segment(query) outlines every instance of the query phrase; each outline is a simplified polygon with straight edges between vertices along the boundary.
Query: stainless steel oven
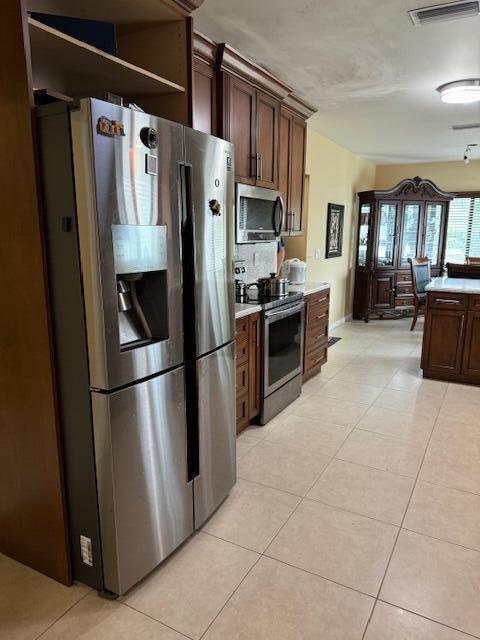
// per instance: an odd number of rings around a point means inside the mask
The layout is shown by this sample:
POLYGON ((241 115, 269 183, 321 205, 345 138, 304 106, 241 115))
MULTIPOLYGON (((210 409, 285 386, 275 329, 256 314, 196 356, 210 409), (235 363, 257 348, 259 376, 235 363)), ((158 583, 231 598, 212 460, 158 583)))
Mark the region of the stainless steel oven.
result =
POLYGON ((303 366, 303 350, 304 302, 303 299, 294 303, 289 303, 269 309, 264 311, 264 335, 263 348, 264 366, 261 423, 264 424, 278 413, 300 395, 303 366))
POLYGON ((281 233, 284 217, 284 205, 281 192, 241 184, 237 184, 236 203, 236 243, 242 243, 265 242, 275 240, 281 233))

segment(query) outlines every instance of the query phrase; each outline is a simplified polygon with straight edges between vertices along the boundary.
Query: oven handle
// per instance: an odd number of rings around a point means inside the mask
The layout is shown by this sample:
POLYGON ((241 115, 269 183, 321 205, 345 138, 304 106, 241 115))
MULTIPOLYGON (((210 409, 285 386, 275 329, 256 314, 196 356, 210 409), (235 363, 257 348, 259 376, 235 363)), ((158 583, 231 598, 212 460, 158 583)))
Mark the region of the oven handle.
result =
POLYGON ((266 312, 265 315, 265 319, 268 320, 271 318, 281 319, 278 317, 286 317, 304 309, 304 301, 300 302, 300 303, 278 311, 266 312))

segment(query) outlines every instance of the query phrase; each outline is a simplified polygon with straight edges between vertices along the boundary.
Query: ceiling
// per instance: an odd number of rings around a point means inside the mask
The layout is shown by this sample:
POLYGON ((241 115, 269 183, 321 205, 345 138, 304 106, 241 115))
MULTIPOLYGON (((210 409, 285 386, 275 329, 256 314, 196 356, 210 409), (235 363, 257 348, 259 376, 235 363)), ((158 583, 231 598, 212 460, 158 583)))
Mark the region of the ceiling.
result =
POLYGON ((310 121, 313 128, 348 149, 378 164, 461 160, 467 143, 479 143, 479 148, 472 153, 472 160, 480 157, 480 129, 453 132, 448 125, 480 122, 480 103, 469 105, 449 105, 441 103, 435 88, 443 83, 463 78, 480 77, 480 16, 418 27, 414 27, 407 13, 409 9, 435 4, 434 0, 288 0, 206 0, 195 14, 195 28, 218 42, 227 42, 292 86, 299 95, 318 108, 318 112, 310 121))

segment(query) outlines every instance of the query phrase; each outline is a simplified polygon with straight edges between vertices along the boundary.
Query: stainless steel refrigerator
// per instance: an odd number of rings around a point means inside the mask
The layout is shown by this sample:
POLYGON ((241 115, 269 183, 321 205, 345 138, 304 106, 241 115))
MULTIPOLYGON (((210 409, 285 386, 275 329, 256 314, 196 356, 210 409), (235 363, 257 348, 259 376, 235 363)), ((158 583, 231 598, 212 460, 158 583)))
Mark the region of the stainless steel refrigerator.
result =
POLYGON ((229 143, 147 114, 94 99, 84 99, 74 108, 60 102, 37 109, 37 124, 60 421, 73 573, 74 577, 105 593, 123 594, 159 564, 211 515, 225 498, 235 481, 234 282, 232 265, 234 216, 233 148, 229 143))

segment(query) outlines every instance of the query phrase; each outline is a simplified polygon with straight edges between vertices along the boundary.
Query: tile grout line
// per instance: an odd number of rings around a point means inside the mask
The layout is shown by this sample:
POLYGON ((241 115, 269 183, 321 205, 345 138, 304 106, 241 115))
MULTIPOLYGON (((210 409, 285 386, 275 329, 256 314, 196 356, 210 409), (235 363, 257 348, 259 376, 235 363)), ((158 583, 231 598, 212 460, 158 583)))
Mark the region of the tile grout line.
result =
POLYGON ((374 605, 372 608, 371 614, 367 622, 362 638, 364 640, 372 617, 387 575, 393 555, 397 546, 398 540, 403 529, 403 525, 414 493, 416 488, 423 465, 435 428, 443 401, 443 399, 437 412, 434 424, 419 466, 408 502, 393 545, 377 594, 374 605))
POLYGON ((88 591, 82 597, 69 607, 57 618, 42 631, 39 635, 35 637, 35 640, 39 640, 43 636, 69 612, 78 604, 84 600, 90 594, 96 590, 89 588, 88 586, 88 591))
POLYGON ((138 609, 131 605, 126 602, 119 602, 117 601, 119 605, 121 605, 132 611, 141 615, 167 628, 183 637, 187 640, 194 640, 192 637, 182 632, 161 620, 160 620, 145 612, 138 609))
POLYGON ((440 626, 454 631, 467 636, 476 640, 480 640, 480 636, 474 635, 451 626, 428 617, 424 615, 411 610, 407 608, 401 607, 381 598, 377 598, 377 602, 383 603, 396 608, 399 608, 413 615, 429 621, 440 626))

